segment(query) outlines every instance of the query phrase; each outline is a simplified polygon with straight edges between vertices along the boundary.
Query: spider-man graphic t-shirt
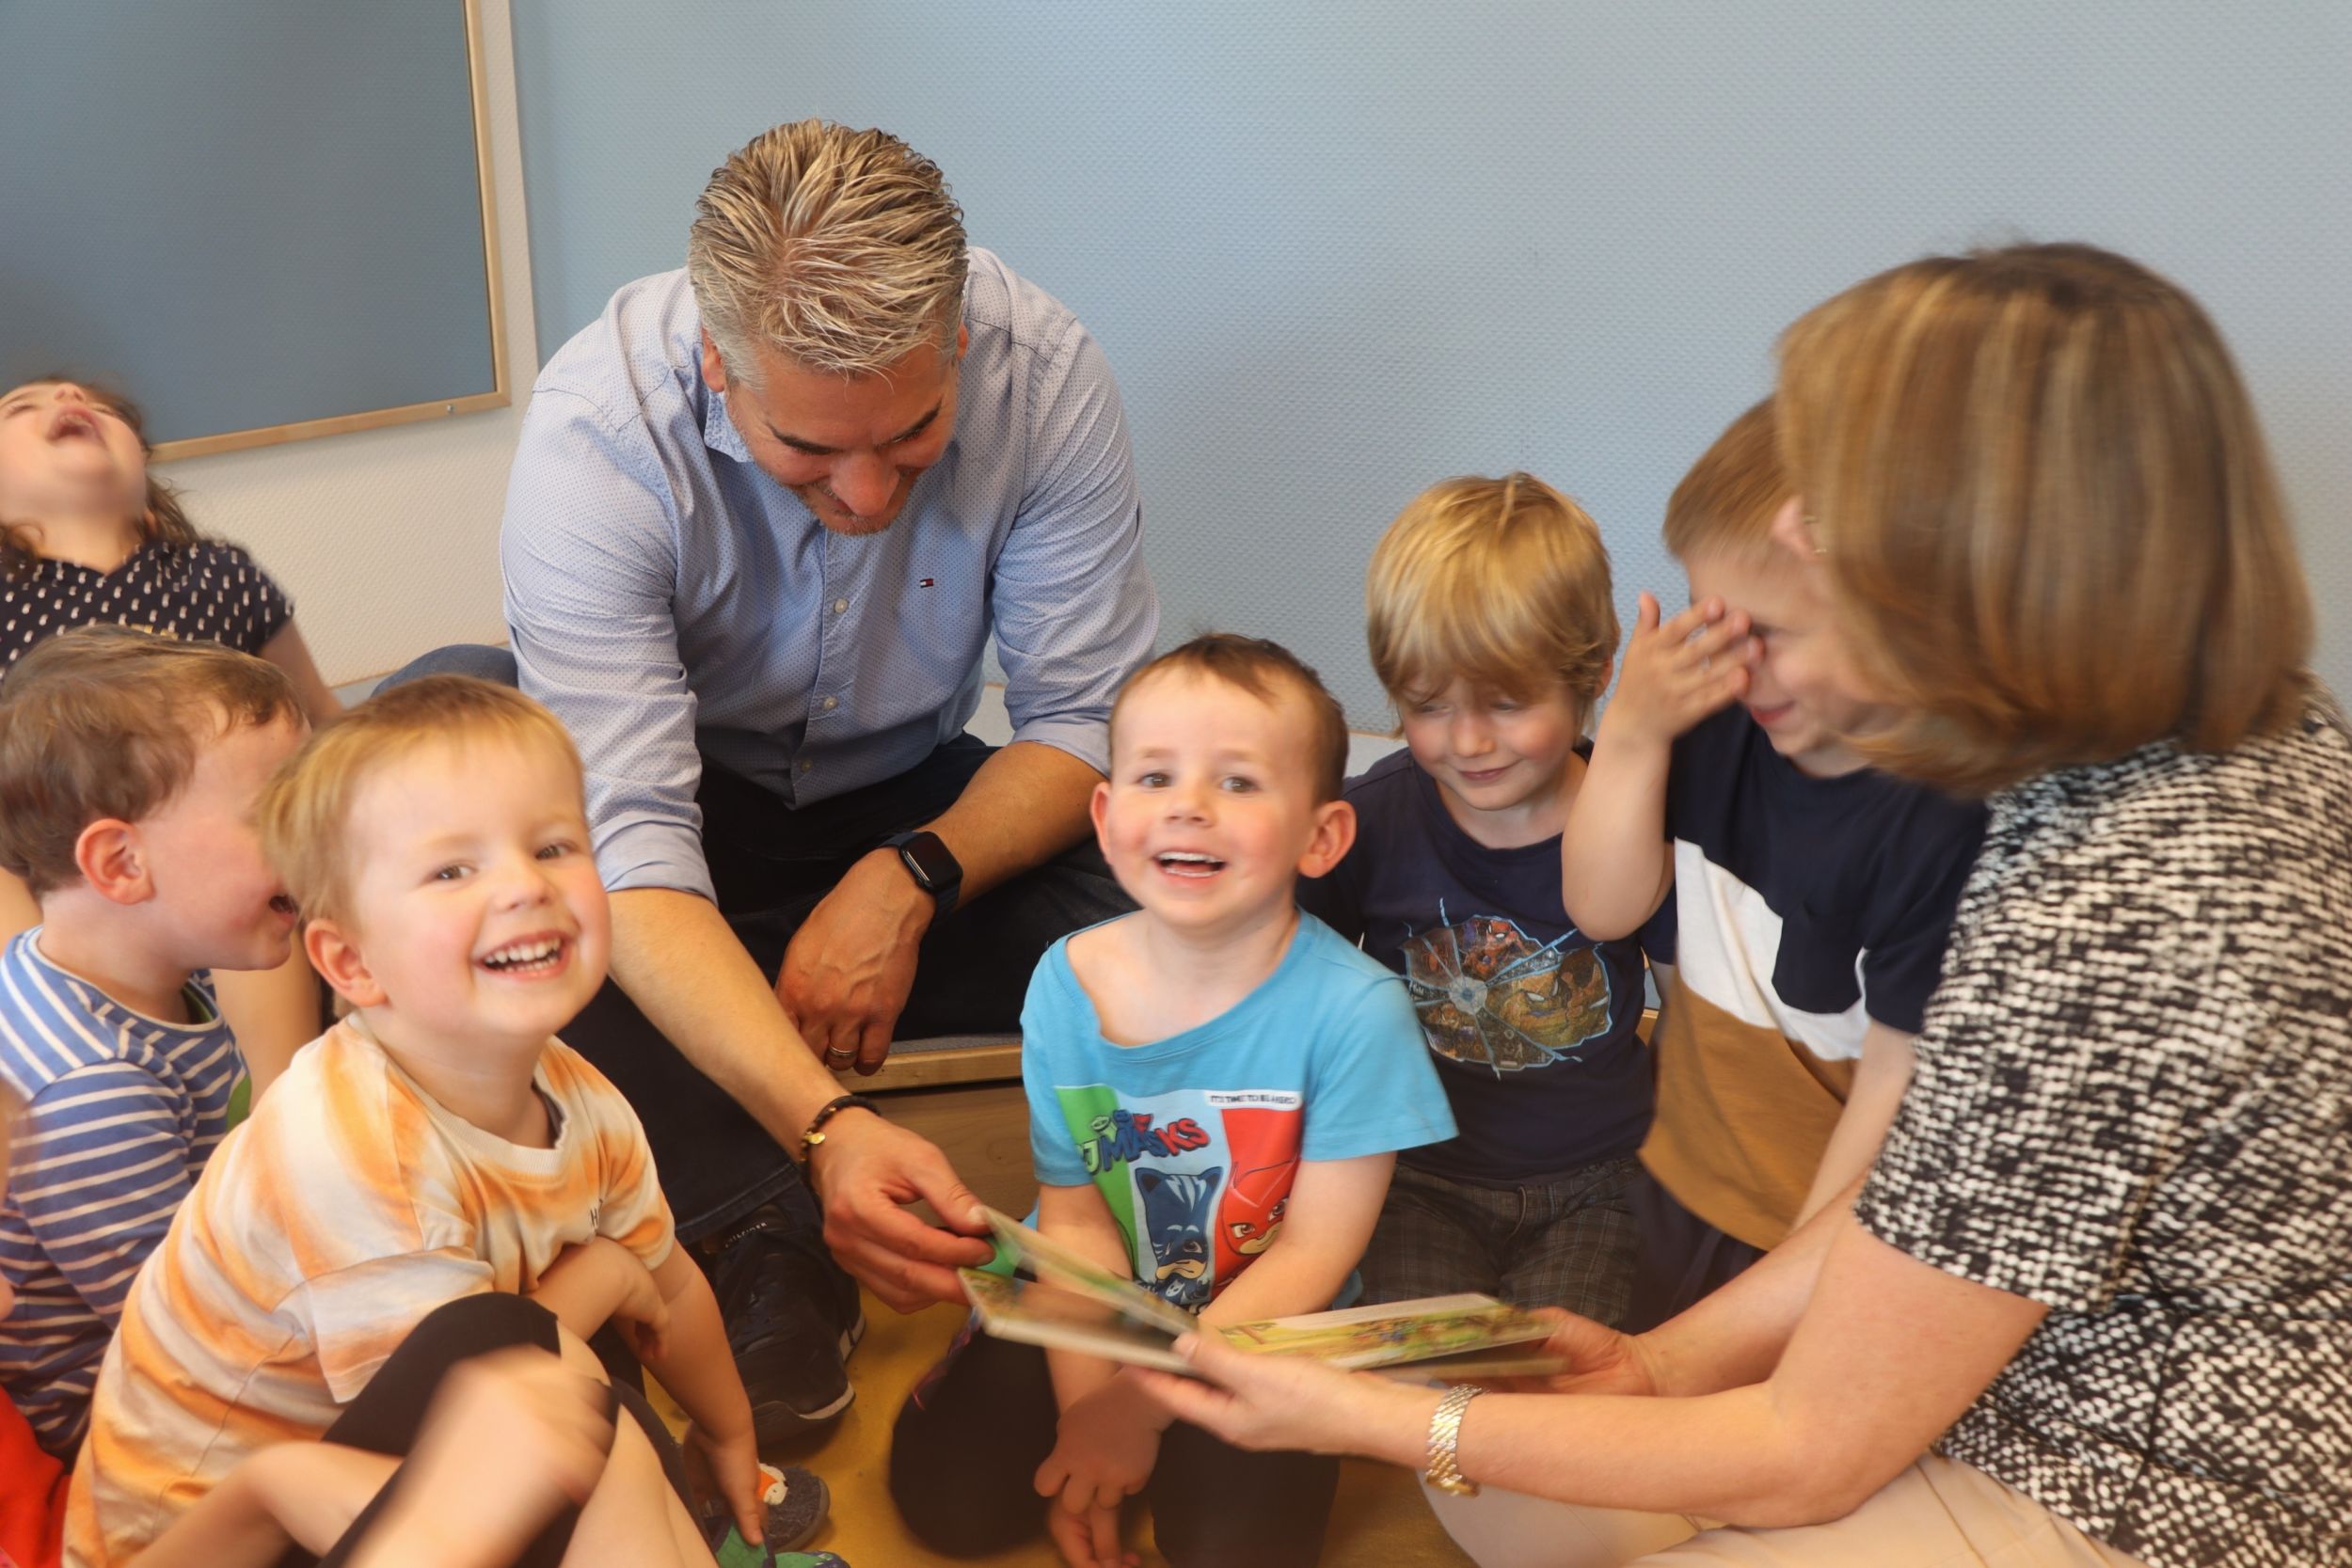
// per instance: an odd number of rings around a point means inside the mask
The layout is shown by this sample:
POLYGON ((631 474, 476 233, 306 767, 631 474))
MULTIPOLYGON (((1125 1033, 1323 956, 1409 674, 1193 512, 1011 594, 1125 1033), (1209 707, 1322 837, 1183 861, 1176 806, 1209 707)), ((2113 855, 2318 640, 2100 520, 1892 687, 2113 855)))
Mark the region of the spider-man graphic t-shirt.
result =
MULTIPOLYGON (((1500 850, 1479 844, 1454 823, 1433 781, 1401 750, 1348 782, 1343 794, 1358 814, 1358 837, 1348 856, 1328 876, 1299 884, 1300 904, 1404 978, 1460 1130, 1454 1139, 1403 1153, 1403 1163, 1448 1179, 1490 1184, 1534 1183, 1638 1150, 1649 1125, 1653 1099, 1650 1062, 1634 1031, 1645 1004, 1640 940, 1594 942, 1566 921, 1562 902, 1560 838, 1500 850)), ((1672 897, 1645 930, 1672 929, 1672 897)))

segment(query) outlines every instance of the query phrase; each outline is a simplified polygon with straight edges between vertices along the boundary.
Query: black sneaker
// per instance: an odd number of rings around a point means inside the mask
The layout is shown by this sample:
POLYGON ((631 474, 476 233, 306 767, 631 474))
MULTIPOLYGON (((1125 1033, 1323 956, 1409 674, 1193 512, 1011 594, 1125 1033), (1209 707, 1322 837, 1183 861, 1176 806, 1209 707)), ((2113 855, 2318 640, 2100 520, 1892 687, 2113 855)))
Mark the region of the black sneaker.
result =
POLYGON ((866 1328, 853 1282, 838 1268, 816 1233, 801 1234, 782 1210, 771 1204, 758 1209, 709 1243, 706 1260, 736 1364, 753 1405, 757 1440, 763 1449, 830 1426, 855 1399, 843 1364, 866 1328))

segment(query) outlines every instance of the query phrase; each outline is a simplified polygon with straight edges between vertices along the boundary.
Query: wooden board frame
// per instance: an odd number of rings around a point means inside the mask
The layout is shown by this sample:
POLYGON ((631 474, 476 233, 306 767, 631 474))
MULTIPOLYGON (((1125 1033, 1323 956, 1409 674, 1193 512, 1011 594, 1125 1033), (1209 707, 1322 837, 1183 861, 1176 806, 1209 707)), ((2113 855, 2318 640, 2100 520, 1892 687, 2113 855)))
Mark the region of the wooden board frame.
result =
POLYGON ((351 432, 440 419, 508 405, 512 401, 489 128, 489 107, 480 0, 457 0, 464 15, 483 237, 493 376, 493 389, 452 398, 160 443, 152 451, 152 460, 159 463, 351 432))

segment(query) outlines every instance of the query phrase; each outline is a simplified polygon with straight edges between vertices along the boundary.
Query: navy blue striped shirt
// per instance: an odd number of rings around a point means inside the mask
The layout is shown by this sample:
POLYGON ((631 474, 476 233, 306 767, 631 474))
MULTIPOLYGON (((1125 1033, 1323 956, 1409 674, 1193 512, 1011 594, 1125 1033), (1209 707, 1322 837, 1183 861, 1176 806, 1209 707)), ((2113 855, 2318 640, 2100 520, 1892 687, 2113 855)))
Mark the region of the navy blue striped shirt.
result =
POLYGON ((16 1307, 0 1323, 0 1382, 47 1449, 62 1452, 80 1440, 100 1364, 133 1281, 230 1126, 231 1101, 245 1075, 243 1059, 201 974, 190 982, 192 1024, 167 1023, 131 1010, 40 956, 37 927, 15 938, 0 956, 0 1070, 28 1104, 12 1140, 5 1202, 0 1202, 0 1267, 16 1291, 16 1307))

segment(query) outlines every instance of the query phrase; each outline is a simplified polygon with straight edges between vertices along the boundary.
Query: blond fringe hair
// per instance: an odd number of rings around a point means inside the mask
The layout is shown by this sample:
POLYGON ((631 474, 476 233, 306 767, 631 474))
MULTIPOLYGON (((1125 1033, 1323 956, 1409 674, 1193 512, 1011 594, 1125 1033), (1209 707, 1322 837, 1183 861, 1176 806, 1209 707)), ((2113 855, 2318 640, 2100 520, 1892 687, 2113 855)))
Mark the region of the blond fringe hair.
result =
POLYGON ((881 372, 928 341, 952 352, 969 265, 961 215, 935 165, 886 133, 809 119, 777 127, 755 138, 716 170, 699 199, 688 244, 688 269, 704 325, 732 375, 755 385, 761 348, 819 372, 852 374, 881 372))
POLYGON ((1560 686, 1586 707, 1597 699, 1620 641, 1608 558, 1596 523, 1572 499, 1530 474, 1516 472, 1501 478, 1460 477, 1436 483, 1406 506, 1375 547, 1367 578, 1368 636, 1372 663, 1385 689, 1400 705, 1427 699, 1459 678, 1476 691, 1518 700, 1539 700, 1560 686))
POLYGON ((564 724, 546 707, 514 689, 465 675, 434 675, 405 683, 372 697, 318 735, 280 768, 263 792, 256 812, 264 851, 304 920, 346 918, 355 871, 353 812, 367 784, 391 763, 433 743, 459 749, 546 747, 560 752, 579 777, 580 756, 564 724))
POLYGON ((127 626, 89 625, 52 637, 23 657, 0 687, 0 866, 22 879, 36 898, 82 879, 75 852, 83 830, 106 818, 136 823, 164 809, 188 784, 202 752, 230 730, 302 718, 296 691, 285 673, 267 661, 212 641, 187 641, 127 626))
POLYGON ((1727 426, 1681 481, 1667 502, 1662 537, 1670 552, 1686 562, 1696 553, 1728 553, 1747 561, 1777 554, 1782 548, 1772 537, 1774 519, 1792 493, 1781 464, 1770 399, 1751 406, 1727 426))
POLYGON ((1784 335, 1776 404, 1784 463, 1808 507, 1855 657, 1908 718, 1856 745, 1879 767, 1963 793, 1986 794, 2056 768, 2110 760, 2159 739, 2215 753, 2288 723, 2304 701, 2312 600, 2255 413, 2217 329, 2185 292, 2133 261, 2086 245, 2052 244, 1920 261, 1871 278, 1809 312, 1784 335))

